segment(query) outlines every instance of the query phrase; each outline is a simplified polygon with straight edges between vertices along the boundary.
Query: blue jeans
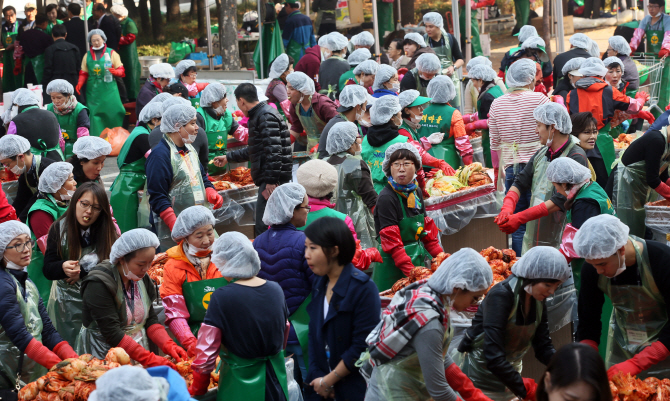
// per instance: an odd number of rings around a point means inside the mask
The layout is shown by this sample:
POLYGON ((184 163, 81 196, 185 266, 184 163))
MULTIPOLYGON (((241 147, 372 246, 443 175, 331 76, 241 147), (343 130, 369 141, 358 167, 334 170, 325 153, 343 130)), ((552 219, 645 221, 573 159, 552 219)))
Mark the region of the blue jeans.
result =
MULTIPOLYGON (((521 257, 523 238, 526 231, 526 224, 522 224, 512 235, 512 249, 516 252, 517 256, 521 257)), ((529 208, 531 197, 531 192, 529 191, 526 193, 521 195, 516 205, 514 213, 516 214, 529 208)), ((506 194, 514 182, 516 175, 514 174, 515 166, 510 166, 505 169, 505 180, 506 194)), ((517 174, 521 172, 525 167, 527 163, 521 163, 516 166, 517 174)))
MULTIPOLYGON (((299 344, 287 344, 286 351, 286 355, 290 355, 293 354, 294 366, 296 366, 295 363, 296 363, 300 370, 302 377, 303 383, 306 379, 307 375, 307 366, 305 366, 303 355, 303 350, 299 344)), ((302 386, 301 382, 298 384, 302 386)))

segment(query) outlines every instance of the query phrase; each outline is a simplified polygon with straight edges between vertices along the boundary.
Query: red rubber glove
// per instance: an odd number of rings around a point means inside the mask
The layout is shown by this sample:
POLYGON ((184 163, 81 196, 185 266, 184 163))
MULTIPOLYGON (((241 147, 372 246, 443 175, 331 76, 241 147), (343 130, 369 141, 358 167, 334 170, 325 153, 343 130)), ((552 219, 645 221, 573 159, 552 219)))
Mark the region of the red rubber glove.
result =
POLYGON ((643 371, 644 371, 664 360, 670 355, 670 351, 659 341, 655 341, 649 346, 645 348, 639 353, 634 356, 630 359, 624 362, 615 365, 610 368, 607 373, 610 380, 616 373, 628 373, 632 375, 636 375, 643 371))
POLYGON ((81 94, 81 89, 82 87, 86 82, 88 78, 88 73, 83 71, 84 70, 80 70, 77 84, 76 89, 77 94, 81 94))
POLYGON ((642 101, 643 104, 647 102, 649 100, 650 96, 647 92, 640 91, 635 95, 635 99, 638 100, 642 101))
POLYGON ((125 69, 123 66, 119 66, 121 67, 115 68, 113 67, 109 68, 109 71, 113 76, 123 78, 121 77, 125 77, 125 69))
POLYGON ((466 155, 462 156, 462 160, 465 165, 468 165, 473 163, 473 156, 471 153, 470 155, 466 155))
POLYGON ((460 369, 454 362, 450 366, 445 369, 445 377, 450 387, 457 391, 466 401, 492 401, 483 394, 481 390, 477 389, 472 382, 460 369))
POLYGON ((13 70, 13 74, 16 75, 20 75, 22 71, 22 58, 17 58, 19 59, 15 59, 15 65, 13 70))
POLYGON ((665 107, 665 111, 670 110, 670 103, 669 105, 665 107))
POLYGON ((645 120, 650 124, 654 124, 655 118, 651 112, 643 110, 632 116, 632 118, 641 118, 645 120))
POLYGON ((174 212, 173 208, 168 208, 159 214, 160 217, 165 223, 169 228, 171 231, 177 219, 177 218, 174 212))
POLYGON ((548 210, 545 204, 542 203, 538 205, 521 212, 514 214, 510 215, 507 221, 499 226, 500 230, 508 234, 512 234, 518 229, 521 224, 524 224, 530 221, 535 220, 548 215, 548 210))
POLYGON ((668 56, 670 54, 670 50, 666 49, 661 49, 659 53, 658 54, 659 58, 662 58, 668 56))
POLYGON ((197 370, 193 370, 193 380, 191 386, 189 386, 188 391, 191 396, 198 396, 203 395, 207 392, 210 381, 210 374, 205 374, 199 373, 197 370))
POLYGON ((119 45, 128 45, 132 44, 135 40, 136 38, 135 34, 129 33, 120 38, 119 43, 119 45))
MULTIPOLYGON (((438 168, 447 176, 454 176, 456 173, 454 169, 445 161, 443 160, 439 160, 439 163, 438 168)), ((430 170, 433 171, 437 171, 434 169, 430 170)))
POLYGON ((536 394, 537 384, 533 379, 527 378, 523 378, 523 382, 526 389, 527 394, 525 398, 525 400, 535 401, 536 399, 536 394))
POLYGON ((177 370, 175 365, 164 357, 161 357, 147 350, 140 345, 127 335, 124 336, 118 346, 124 349, 132 359, 140 363, 145 367, 168 366, 173 369, 177 370))
POLYGON ((591 340, 583 340, 579 343, 585 344, 591 347, 597 352, 599 352, 599 348, 598 345, 595 341, 591 340))
POLYGON ((437 257, 443 250, 440 243, 440 232, 432 218, 425 216, 424 219, 424 230, 422 230, 428 234, 420 239, 426 249, 433 258, 437 257))
POLYGON ((661 182, 654 190, 660 195, 664 197, 665 199, 670 200, 670 186, 663 182, 661 182))
POLYGON ((196 351, 197 339, 194 337, 189 337, 183 341, 182 340, 182 344, 186 349, 189 358, 190 357, 195 357, 196 355, 196 351))
POLYGON ((176 360, 180 362, 189 358, 187 352, 176 344, 169 336, 165 328, 160 324, 154 324, 146 330, 148 336, 165 354, 169 355, 176 360))
POLYGON ((69 344, 67 341, 62 341, 53 348, 53 352, 59 357, 63 360, 70 358, 78 358, 77 354, 69 344))
POLYGON ((495 167, 494 168, 494 185, 498 186, 497 185, 499 177, 499 168, 495 167))
POLYGON ((499 225, 506 223, 509 217, 514 212, 517 203, 519 199, 519 195, 515 192, 510 190, 506 195, 503 201, 503 205, 499 214, 494 220, 495 223, 499 225))
POLYGON ((47 369, 51 369, 55 365, 61 362, 61 358, 37 340, 33 338, 29 343, 24 352, 31 359, 47 369))
POLYGON ((210 204, 212 204, 214 209, 220 209, 223 204, 223 199, 221 195, 213 188, 207 186, 206 191, 207 199, 210 204))
POLYGON ((397 267, 402 271, 405 276, 409 276, 409 274, 414 267, 410 257, 406 253, 401 237, 399 228, 397 225, 391 226, 385 228, 380 231, 380 238, 382 249, 385 252, 391 255, 397 267))
POLYGON ((474 122, 469 123, 465 125, 465 129, 467 133, 471 133, 479 129, 487 129, 488 127, 488 119, 481 119, 483 120, 478 120, 474 122))

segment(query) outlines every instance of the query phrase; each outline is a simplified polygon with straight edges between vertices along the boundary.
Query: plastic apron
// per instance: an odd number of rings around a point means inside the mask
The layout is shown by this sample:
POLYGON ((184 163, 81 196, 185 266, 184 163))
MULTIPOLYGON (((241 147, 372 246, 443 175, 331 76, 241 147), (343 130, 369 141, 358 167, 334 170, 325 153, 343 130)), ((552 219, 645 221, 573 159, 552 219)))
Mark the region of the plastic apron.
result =
POLYGON ((60 115, 54 111, 54 105, 52 102, 46 106, 47 110, 53 112, 58 121, 65 144, 64 160, 66 160, 73 155, 73 146, 78 138, 77 133, 77 118, 82 109, 88 109, 87 107, 78 102, 73 111, 65 115, 60 115))
MULTIPOLYGON (((650 270, 650 263, 645 240, 632 235, 628 237, 634 245, 638 270, 638 285, 611 285, 611 280, 601 274, 597 285, 612 301, 614 308, 610 321, 606 357, 605 361, 608 368, 615 364, 623 362, 629 359, 657 340, 662 329, 668 321, 667 310, 663 296, 661 295, 650 270), (641 248, 638 243, 642 244, 641 248)), ((641 378, 654 377, 661 379, 670 377, 670 359, 666 359, 637 375, 641 378)))
MULTIPOLYGON (((630 234, 640 237, 644 237, 645 231, 645 219, 646 215, 644 206, 656 192, 646 184, 646 161, 640 161, 626 166, 620 161, 625 151, 620 154, 617 166, 616 176, 614 178, 612 197, 612 201, 615 206, 619 219, 630 228, 630 234)), ((667 143, 667 127, 663 127, 660 131, 666 139, 666 147, 661 160, 661 170, 667 167, 670 160, 670 144, 667 143)))
MULTIPOLYGON (((128 99, 136 99, 140 90, 140 84, 141 66, 139 61, 136 40, 128 45, 119 45, 119 49, 118 52, 126 73, 123 79, 126 88, 128 99)), ((122 29, 122 35, 133 34, 137 37, 138 33, 138 28, 134 21, 127 16, 120 24, 122 29)))
POLYGON ((219 366, 219 377, 217 401, 265 401, 266 375, 266 369, 267 363, 269 361, 281 386, 286 399, 289 400, 287 378, 284 354, 283 349, 274 355, 262 358, 246 359, 238 356, 230 352, 222 345, 220 354, 221 362, 219 366))
MULTIPOLYGON (((400 203, 403 215, 402 219, 398 223, 401 239, 404 245, 404 249, 414 266, 426 266, 426 258, 432 258, 420 240, 428 234, 424 229, 424 213, 409 218, 405 210, 403 198, 398 194, 396 194, 400 203)), ((403 273, 396 265, 394 260, 391 255, 383 251, 380 240, 380 245, 378 249, 381 255, 383 262, 376 265, 372 275, 372 279, 377 286, 380 292, 390 289, 396 281, 406 276, 403 273)))
POLYGON ((54 26, 59 24, 63 24, 63 21, 58 19, 56 23, 53 23, 49 21, 46 29, 45 32, 46 33, 51 36, 52 34, 52 30, 54 26))
POLYGON ((309 360, 308 337, 310 317, 307 311, 307 306, 311 303, 312 297, 311 292, 307 297, 288 319, 293 327, 297 338, 303 353, 303 358, 305 366, 309 367, 309 360))
POLYGON ((188 283, 187 278, 182 285, 182 290, 187 309, 190 315, 188 323, 192 333, 197 337, 200 327, 204 320, 210 301, 212 294, 216 289, 228 285, 230 282, 221 276, 220 278, 193 281, 188 283))
MULTIPOLYGON (((90 111, 90 136, 99 136, 105 128, 113 128, 122 126, 125 115, 125 109, 121 101, 118 88, 115 79, 110 82, 104 82, 105 69, 104 64, 104 53, 99 60, 94 60, 90 50, 86 56, 86 63, 88 71, 88 77, 86 85, 86 95, 87 105, 90 111)), ((111 57, 112 50, 105 47, 105 52, 111 57)))
MULTIPOLYGON (((558 248, 561 243, 562 236, 565 225, 566 217, 564 212, 557 211, 539 219, 530 221, 526 223, 526 233, 524 234, 522 248, 522 256, 528 250, 535 246, 547 246, 558 248)), ((546 179, 546 171, 550 163, 545 154, 548 148, 545 145, 537 154, 534 160, 534 172, 531 189, 531 208, 551 199, 554 189, 552 182, 546 179)), ((559 157, 565 157, 575 145, 572 141, 570 141, 559 157)))
POLYGON ((411 70, 410 70, 415 79, 415 82, 416 90, 418 90, 420 94, 420 96, 427 97, 427 86, 423 86, 423 85, 419 76, 418 67, 417 69, 416 67, 411 70))
MULTIPOLYGON (((230 111, 226 110, 224 115, 218 119, 214 118, 206 111, 202 108, 198 108, 197 112, 202 116, 205 121, 205 131, 208 139, 209 153, 208 157, 211 162, 215 157, 226 155, 228 134, 232 125, 233 119, 230 111)), ((211 163, 208 167, 209 175, 213 176, 225 173, 227 169, 224 167, 218 167, 211 163)))
MULTIPOLYGON (((506 329, 505 344, 506 359, 518 373, 522 372, 522 359, 531 347, 533 338, 542 318, 543 303, 532 298, 530 302, 535 302, 536 315, 534 323, 524 326, 516 325, 519 302, 522 302, 525 292, 522 286, 522 280, 515 276, 510 279, 509 284, 515 295, 513 308, 510 312, 506 329)), ((487 368, 487 361, 484 354, 485 333, 481 332, 474 341, 472 351, 461 354, 456 354, 462 371, 471 379, 475 387, 479 388, 485 395, 495 401, 507 401, 517 397, 487 368)))
MULTIPOLYGON (((27 330, 37 341, 42 342, 42 336, 43 324, 38 307, 40 300, 39 293, 36 287, 30 280, 26 280, 25 284, 26 298, 22 296, 19 282, 7 271, 0 272, 11 276, 16 286, 16 298, 27 330)), ((17 383, 6 383, 4 375, 13 380, 17 378, 18 363, 21 353, 18 348, 14 345, 6 331, 0 325, 0 370, 5 374, 0 376, 0 389, 13 389, 17 383)), ((19 378, 22 383, 31 383, 47 373, 47 369, 43 367, 31 359, 24 354, 21 373, 19 378)))
MULTIPOLYGON (((5 51, 3 57, 3 62, 4 66, 2 78, 2 86, 3 92, 12 92, 21 87, 23 83, 22 74, 18 75, 14 75, 13 70, 15 65, 15 61, 13 57, 13 51, 5 51)), ((11 45, 15 44, 18 34, 19 21, 17 20, 14 25, 14 32, 6 32, 2 29, 2 41, 4 48, 6 48, 11 45)))
POLYGON ((386 185, 388 180, 382 169, 382 164, 384 160, 386 150, 392 145, 396 143, 406 143, 409 139, 403 135, 399 135, 380 147, 374 147, 369 144, 367 135, 363 140, 362 143, 361 157, 368 165, 371 171, 371 177, 375 191, 379 194, 386 185))
MULTIPOLYGON (((431 40, 426 33, 424 36, 424 41, 433 49, 440 60, 442 71, 453 66, 452 53, 447 33, 442 27, 441 29, 441 46, 435 47, 431 46, 431 40)), ((456 94, 455 98, 450 103, 454 108, 459 108, 460 104, 460 80, 455 70, 451 78, 455 88, 456 94)), ((428 96, 423 94, 420 96, 428 96)))
MULTIPOLYGON (((26 63, 31 63, 36 78, 38 82, 42 82, 44 73, 45 58, 44 53, 33 57, 25 57, 26 63)), ((25 71, 25 65, 24 67, 24 73, 25 71)))
POLYGON ((373 215, 370 210, 357 192, 362 178, 362 173, 360 159, 345 152, 337 155, 345 158, 344 162, 334 166, 338 172, 338 186, 334 195, 336 202, 335 210, 344 214, 350 217, 353 223, 358 238, 361 242, 362 249, 375 248, 379 245, 376 239, 376 235, 373 215))
MULTIPOLYGON (((482 129, 482 146, 484 154, 485 166, 493 166, 492 162, 490 145, 489 128, 485 129, 482 129)), ((502 89, 498 86, 494 84, 494 86, 490 88, 485 92, 491 95, 495 98, 498 98, 504 95, 502 89)), ((477 101, 477 110, 481 110, 481 101, 479 98, 477 101)))
POLYGON ((114 209, 124 211, 116 216, 117 224, 122 233, 139 227, 137 214, 139 206, 139 200, 138 191, 144 188, 146 181, 145 163, 146 159, 143 157, 131 163, 126 164, 125 160, 135 139, 141 135, 149 135, 149 131, 142 126, 138 126, 133 130, 131 134, 126 140, 117 159, 117 164, 119 168, 119 174, 115 179, 111 187, 110 205, 114 209))
POLYGON ((608 175, 610 174, 612 169, 612 165, 616 159, 616 153, 612 136, 610 134, 611 126, 609 122, 607 125, 600 129, 598 135, 596 139, 596 145, 603 159, 606 169, 608 175))
MULTIPOLYGON (((302 116, 302 107, 300 104, 296 106, 296 113, 303 128, 307 135, 307 151, 309 151, 315 146, 319 144, 320 136, 326 124, 317 115, 315 109, 311 106, 311 116, 302 116)), ((304 141, 300 136, 297 141, 304 145, 304 141)))
POLYGON ((428 151, 428 153, 438 159, 443 160, 451 166, 455 168, 463 164, 455 144, 455 137, 451 135, 450 128, 452 116, 456 109, 447 104, 431 104, 424 110, 423 115, 417 135, 421 138, 426 137, 436 132, 441 132, 445 134, 443 141, 438 144, 434 144, 428 151))
POLYGON ((385 36, 387 32, 393 32, 395 29, 393 11, 393 1, 388 2, 383 0, 377 0, 377 15, 378 27, 380 36, 385 36))

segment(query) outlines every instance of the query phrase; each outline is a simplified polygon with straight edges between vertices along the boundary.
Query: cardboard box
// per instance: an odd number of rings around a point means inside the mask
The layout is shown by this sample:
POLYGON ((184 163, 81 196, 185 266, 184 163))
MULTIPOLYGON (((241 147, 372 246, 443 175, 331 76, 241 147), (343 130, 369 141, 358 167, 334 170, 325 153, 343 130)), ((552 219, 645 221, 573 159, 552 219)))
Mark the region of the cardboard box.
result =
POLYGON ((348 4, 350 24, 360 24, 364 22, 364 16, 363 12, 364 8, 364 0, 347 0, 348 4))
POLYGON ((507 235, 499 230, 498 225, 493 222, 494 217, 488 218, 475 218, 463 229, 457 233, 452 235, 443 235, 441 241, 444 251, 448 253, 453 253, 465 247, 469 247, 474 249, 478 252, 491 246, 493 246, 498 249, 504 249, 509 247, 507 241, 507 235))

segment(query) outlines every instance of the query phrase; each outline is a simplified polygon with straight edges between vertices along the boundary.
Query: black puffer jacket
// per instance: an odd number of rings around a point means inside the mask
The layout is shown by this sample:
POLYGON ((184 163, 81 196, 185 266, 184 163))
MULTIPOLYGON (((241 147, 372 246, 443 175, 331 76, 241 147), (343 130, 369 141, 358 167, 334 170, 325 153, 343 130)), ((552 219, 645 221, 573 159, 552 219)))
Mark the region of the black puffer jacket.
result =
POLYGON ((230 151, 227 156, 229 162, 251 162, 251 175, 255 184, 259 187, 262 183, 277 185, 289 182, 292 177, 292 157, 290 136, 288 128, 282 116, 265 102, 261 102, 248 112, 248 124, 249 134, 248 145, 245 149, 230 151))

